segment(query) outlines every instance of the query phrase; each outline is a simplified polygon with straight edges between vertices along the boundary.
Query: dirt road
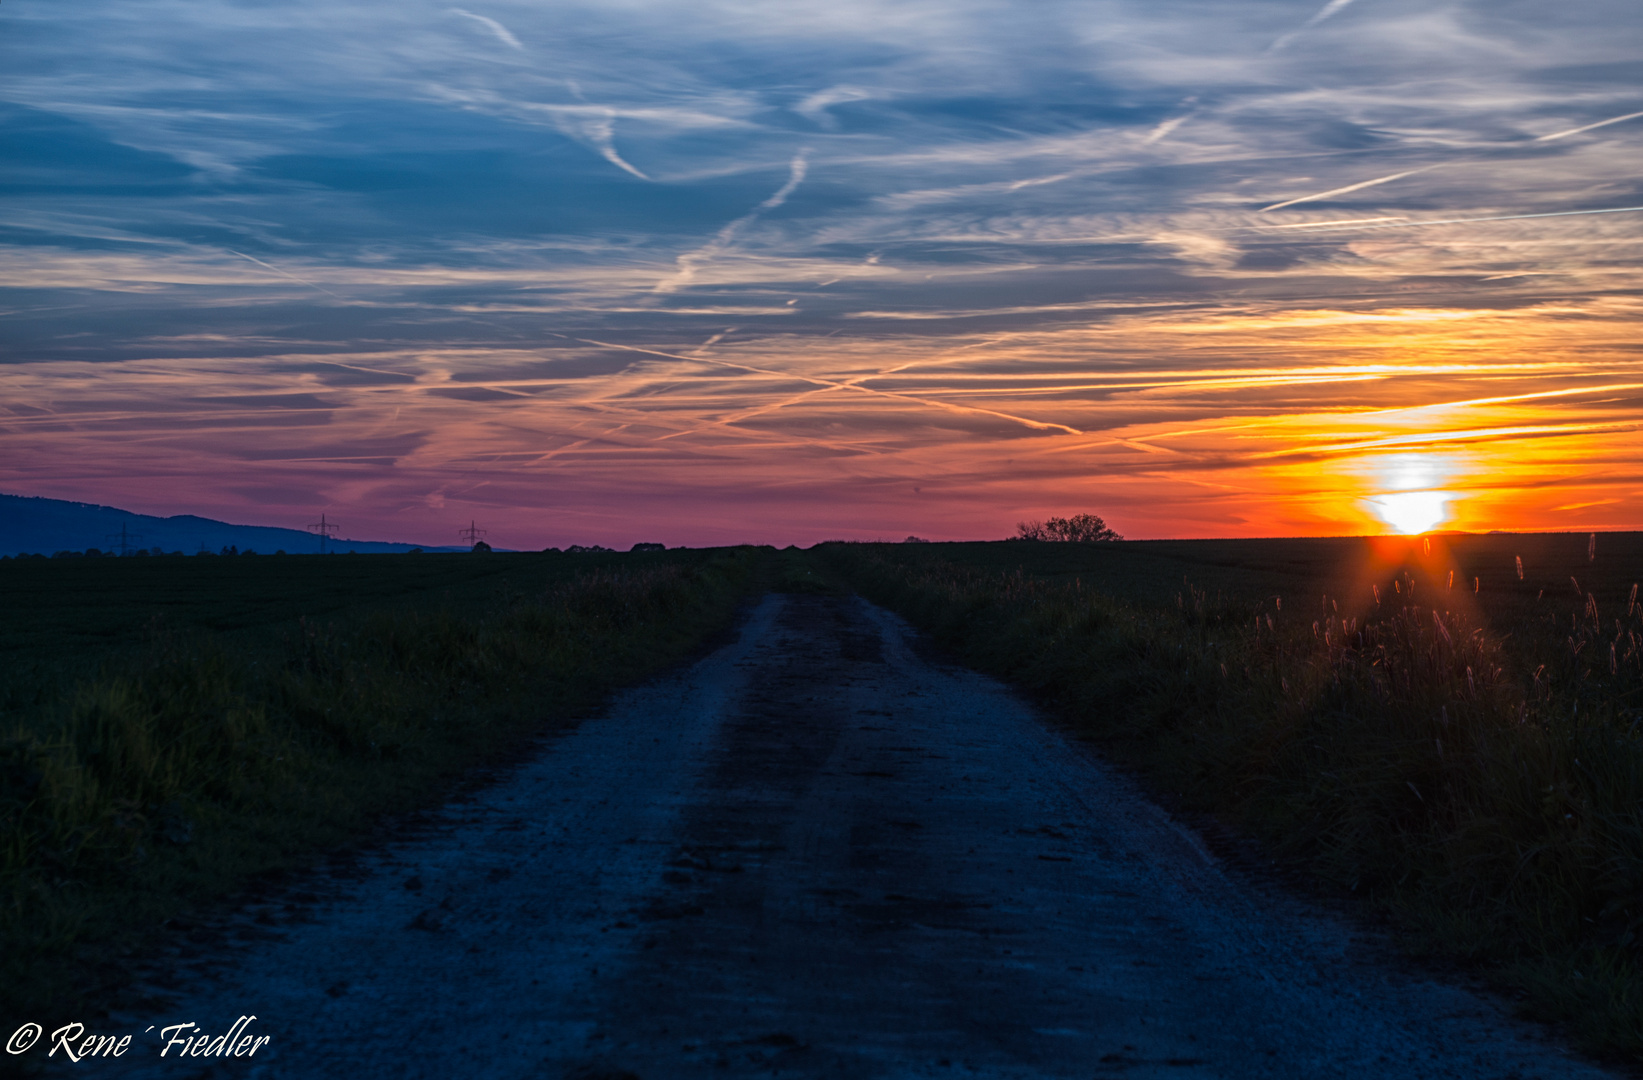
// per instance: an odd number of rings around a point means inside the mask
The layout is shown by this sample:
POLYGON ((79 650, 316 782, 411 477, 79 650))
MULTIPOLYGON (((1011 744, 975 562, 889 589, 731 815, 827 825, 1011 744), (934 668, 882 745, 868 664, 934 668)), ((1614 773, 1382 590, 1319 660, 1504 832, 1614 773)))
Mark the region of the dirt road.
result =
POLYGON ((900 620, 855 598, 766 596, 732 643, 688 670, 620 697, 608 715, 585 722, 527 764, 336 878, 322 876, 222 928, 222 945, 183 947, 145 1009, 92 1026, 136 1035, 121 1061, 80 1062, 65 1074, 139 1076, 686 1078, 698 1076, 887 1077, 1595 1077, 1607 1074, 1569 1057, 1483 998, 1376 963, 1378 952, 1329 917, 1223 870, 1199 842, 1083 748, 1069 743, 996 682, 921 659, 900 620), (270 1038, 250 1059, 158 1058, 161 1028, 186 1021, 215 1037, 251 1013, 241 1032, 270 1038))

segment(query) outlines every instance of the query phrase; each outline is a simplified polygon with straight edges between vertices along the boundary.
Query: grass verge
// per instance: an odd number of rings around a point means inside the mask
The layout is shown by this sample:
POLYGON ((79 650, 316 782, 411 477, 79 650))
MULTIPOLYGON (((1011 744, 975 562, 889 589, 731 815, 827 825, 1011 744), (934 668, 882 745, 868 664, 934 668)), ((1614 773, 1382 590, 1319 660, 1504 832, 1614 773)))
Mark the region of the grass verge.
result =
POLYGON ((1189 808, 1214 815, 1389 913, 1417 949, 1484 967, 1542 1018, 1563 1021, 1584 1048, 1634 1062, 1643 1057, 1643 989, 1638 980, 1643 917, 1643 611, 1635 591, 1599 601, 1592 593, 1515 599, 1492 618, 1476 601, 1482 581, 1436 565, 1382 565, 1340 579, 1351 594, 1217 599, 1182 581, 1168 603, 1149 603, 1090 588, 1076 570, 1118 545, 986 545, 942 547, 839 544, 815 549, 818 558, 871 599, 897 610, 966 661, 1023 687, 1189 808))
POLYGON ((169 916, 226 894, 261 873, 305 864, 317 851, 356 840, 380 815, 430 803, 462 772, 596 706, 605 693, 679 661, 727 625, 768 559, 767 551, 744 549, 596 560, 571 569, 578 556, 491 556, 509 575, 477 605, 469 595, 355 609, 242 635, 152 627, 143 645, 113 653, 78 680, 47 679, 43 691, 13 697, 0 731, 0 1012, 34 1019, 84 1010, 119 976, 118 957, 152 936, 169 916))

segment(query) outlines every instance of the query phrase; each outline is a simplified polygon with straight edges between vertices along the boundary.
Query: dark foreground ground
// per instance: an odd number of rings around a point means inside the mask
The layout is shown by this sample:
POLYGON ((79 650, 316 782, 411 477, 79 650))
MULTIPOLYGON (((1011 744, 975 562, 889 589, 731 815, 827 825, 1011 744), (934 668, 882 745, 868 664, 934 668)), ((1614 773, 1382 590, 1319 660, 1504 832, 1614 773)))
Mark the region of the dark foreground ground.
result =
MULTIPOLYGON (((1224 870, 1196 839, 1083 748, 1068 742, 994 681, 922 659, 900 620, 853 598, 769 595, 751 615, 738 640, 684 672, 629 693, 525 765, 369 857, 303 881, 218 925, 179 930, 175 951, 151 964, 144 1002, 90 1030, 135 1036, 124 1058, 63 1067, 69 1075, 433 1077, 1101 1077, 1594 1077, 1606 1074, 1565 1054, 1491 1001, 1386 964, 1381 946, 1289 898, 1224 870), (269 1041, 250 1059, 158 1058, 162 1027, 188 1021, 217 1036, 247 1013, 269 1041)), ((44 1061, 46 1042, 13 1061, 44 1061)))

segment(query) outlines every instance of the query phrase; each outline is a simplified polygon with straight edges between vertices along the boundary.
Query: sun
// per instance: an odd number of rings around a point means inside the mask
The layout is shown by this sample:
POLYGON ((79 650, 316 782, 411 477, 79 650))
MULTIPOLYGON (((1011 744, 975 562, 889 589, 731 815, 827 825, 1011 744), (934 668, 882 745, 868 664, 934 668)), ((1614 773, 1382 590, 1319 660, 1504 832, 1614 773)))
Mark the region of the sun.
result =
POLYGON ((1439 491, 1406 491, 1386 494, 1369 500, 1382 520, 1404 535, 1415 535, 1427 532, 1447 521, 1450 493, 1439 491))
POLYGON ((1451 520, 1451 505, 1459 496, 1456 491, 1444 489, 1458 470, 1458 463, 1449 456, 1429 453, 1401 453, 1375 458, 1370 468, 1373 495, 1367 496, 1364 501, 1374 514, 1394 530, 1405 535, 1416 535, 1433 530, 1451 520))

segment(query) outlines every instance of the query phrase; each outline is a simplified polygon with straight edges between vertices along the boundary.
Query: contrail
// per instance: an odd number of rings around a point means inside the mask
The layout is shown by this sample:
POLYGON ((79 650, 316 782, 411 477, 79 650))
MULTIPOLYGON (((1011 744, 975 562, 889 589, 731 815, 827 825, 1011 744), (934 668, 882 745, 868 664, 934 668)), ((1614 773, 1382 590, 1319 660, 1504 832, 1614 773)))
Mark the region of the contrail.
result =
POLYGON ((581 133, 591 141, 605 159, 627 172, 641 179, 652 180, 649 176, 624 160, 614 146, 614 123, 615 117, 613 113, 603 118, 586 120, 580 125, 581 133))
MULTIPOLYGON (((1440 168, 1449 163, 1439 163, 1418 169, 1405 171, 1316 194, 1282 202, 1262 208, 1259 212, 1263 213, 1307 202, 1316 201, 1401 179, 1410 176, 1440 168)), ((1538 137, 1534 142, 1544 142, 1559 139, 1622 122, 1643 117, 1643 110, 1607 119, 1590 124, 1538 137)), ((1338 4, 1342 6, 1352 0, 1334 0, 1324 11, 1328 12, 1338 4)))
POLYGON ((224 249, 233 254, 295 281, 340 300, 347 302, 345 298, 324 288, 256 258, 231 249, 224 249))
POLYGON ((786 183, 771 196, 759 204, 758 210, 774 209, 782 205, 803 180, 807 173, 807 152, 802 150, 790 161, 790 174, 786 183))
POLYGON ((1533 141, 1542 142, 1558 139, 1629 120, 1643 117, 1643 111, 1640 111, 1604 120, 1583 126, 1539 137, 1533 141))
POLYGON ((1425 443, 1449 443, 1529 437, 1553 437, 1586 434, 1630 433, 1643 426, 1636 423, 1614 422, 1610 423, 1571 423, 1464 429, 1382 437, 1343 443, 1297 446, 1250 455, 1255 459, 1348 453, 1369 449, 1418 446, 1425 443))
POLYGON ((789 178, 777 191, 757 205, 752 211, 722 227, 711 241, 694 251, 678 256, 676 273, 658 283, 653 291, 659 293, 669 293, 692 280, 700 266, 711 261, 730 247, 739 231, 745 226, 756 220, 763 212, 780 207, 807 176, 807 150, 801 149, 790 162, 789 178))
POLYGON ((1271 230, 1286 229, 1301 229, 1376 224, 1407 221, 1404 217, 1383 216, 1374 218, 1348 219, 1336 221, 1295 223, 1273 226, 1263 226, 1259 228, 1271 230))
MULTIPOLYGON (((784 400, 755 407, 694 428, 679 431, 656 440, 661 441, 743 421, 753 417, 797 405, 815 396, 830 392, 836 388, 854 387, 858 384, 899 372, 912 367, 926 366, 937 362, 930 359, 921 357, 872 372, 840 381, 838 387, 822 386, 802 392, 784 400)), ((992 338, 956 348, 952 352, 960 352, 966 349, 996 344, 1005 338, 992 338)), ((723 335, 715 335, 701 349, 719 339, 723 335)))
POLYGON ((494 19, 462 9, 448 9, 453 13, 476 21, 484 25, 499 39, 504 43, 519 51, 524 51, 524 47, 512 33, 504 26, 494 19))
POLYGON ((1262 208, 1259 212, 1263 213, 1307 202, 1320 200, 1386 183, 1442 167, 1441 163, 1412 170, 1404 171, 1335 189, 1282 202, 1262 208))
POLYGON ((1179 116, 1167 119, 1156 126, 1143 141, 1143 145, 1150 145, 1159 141, 1167 136, 1191 118, 1191 112, 1179 116))
MULTIPOLYGON (((1344 228, 1375 229, 1390 229, 1420 227, 1432 225, 1519 220, 1633 212, 1643 212, 1643 206, 1492 216, 1446 219, 1419 220, 1385 219, 1388 223, 1380 224, 1370 223, 1377 219, 1359 219, 1346 221, 1309 223, 1308 227, 1319 228, 1329 226, 1344 228)), ((1273 227, 1259 227, 1264 230, 1273 227)))
POLYGON ((1377 410, 1356 414, 1362 416, 1387 415, 1419 411, 1425 409, 1437 409, 1500 404, 1520 401, 1627 391, 1643 389, 1643 383, 1622 383, 1500 396, 1451 401, 1433 402, 1425 405, 1407 406, 1377 410))
POLYGON ((1310 28, 1324 21, 1349 5, 1354 0, 1331 0, 1315 14, 1303 25, 1302 29, 1310 28))
POLYGON ((1301 33, 1323 22, 1351 4, 1355 0, 1328 0, 1330 1, 1299 28, 1278 38, 1265 51, 1271 53, 1281 49, 1301 33))
POLYGON ((735 331, 738 327, 727 327, 724 331, 718 332, 712 335, 695 350, 698 355, 704 353, 713 346, 735 331))
POLYGON ((766 375, 803 382, 831 389, 851 390, 874 396, 903 401, 949 412, 984 415, 1017 423, 1036 430, 1053 430, 1075 435, 1087 434, 1081 430, 1062 424, 1034 420, 1016 415, 972 406, 966 406, 889 391, 876 390, 853 383, 704 357, 670 353, 658 350, 588 339, 573 339, 586 344, 766 375))
MULTIPOLYGON (((530 105, 525 106, 547 113, 552 124, 565 135, 594 149, 605 159, 622 170, 638 178, 651 181, 651 177, 625 160, 616 149, 614 141, 614 127, 618 114, 610 107, 583 104, 574 106, 530 105)), ((578 97, 582 95, 573 81, 567 80, 567 84, 578 97)))
POLYGON ((832 130, 838 128, 838 121, 826 111, 833 105, 870 99, 874 96, 868 91, 849 86, 838 86, 809 95, 792 109, 822 127, 832 130))

